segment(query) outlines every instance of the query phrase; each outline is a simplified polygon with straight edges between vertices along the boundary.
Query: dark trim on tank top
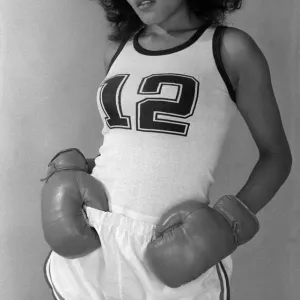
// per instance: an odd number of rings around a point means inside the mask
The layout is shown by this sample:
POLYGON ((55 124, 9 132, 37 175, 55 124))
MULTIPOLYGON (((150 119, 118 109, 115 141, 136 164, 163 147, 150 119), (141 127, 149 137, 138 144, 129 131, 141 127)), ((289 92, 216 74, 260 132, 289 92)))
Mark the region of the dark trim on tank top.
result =
POLYGON ((222 39, 224 34, 227 27, 228 26, 217 26, 215 32, 214 31, 213 42, 213 53, 215 60, 216 65, 221 76, 228 90, 230 96, 234 103, 236 104, 236 95, 233 86, 225 69, 222 59, 221 51, 222 39))
POLYGON ((178 52, 185 49, 195 43, 203 34, 207 28, 211 25, 211 21, 205 21, 197 30, 190 38, 190 39, 185 42, 182 44, 175 47, 169 49, 159 50, 149 50, 144 48, 139 44, 138 39, 144 28, 140 29, 135 35, 133 39, 133 44, 134 48, 138 53, 149 56, 157 56, 166 55, 178 52))
MULTIPOLYGON (((151 50, 145 49, 139 44, 138 39, 138 38, 142 32, 145 27, 141 28, 137 33, 136 32, 133 38, 133 46, 135 50, 141 54, 146 55, 153 56, 164 55, 174 53, 182 50, 188 47, 196 42, 205 31, 211 24, 210 20, 205 22, 203 23, 189 40, 178 46, 169 49, 161 50, 151 50)), ((107 75, 112 65, 129 40, 129 38, 120 43, 120 44, 118 49, 112 59, 109 65, 108 70, 106 74, 107 75)))
POLYGON ((108 74, 112 65, 118 56, 125 46, 127 44, 128 40, 125 40, 121 42, 119 46, 112 59, 111 60, 109 65, 108 68, 106 75, 108 74))
MULTIPOLYGON (((215 60, 216 65, 220 73, 221 77, 222 77, 227 88, 230 96, 234 103, 236 103, 236 97, 234 89, 226 71, 222 60, 221 51, 222 40, 225 30, 228 26, 218 26, 214 32, 213 41, 213 53, 215 60)), ((143 52, 145 52, 141 54, 150 55, 161 55, 174 53, 184 49, 196 42, 205 31, 211 24, 211 22, 205 22, 189 40, 181 45, 170 49, 154 51, 145 49, 140 46, 138 42, 138 38, 141 33, 143 28, 138 31, 135 35, 133 41, 133 46, 136 43, 137 48, 143 52)), ((118 56, 125 46, 129 40, 124 40, 120 45, 117 50, 110 63, 106 75, 108 74, 112 65, 118 56)))

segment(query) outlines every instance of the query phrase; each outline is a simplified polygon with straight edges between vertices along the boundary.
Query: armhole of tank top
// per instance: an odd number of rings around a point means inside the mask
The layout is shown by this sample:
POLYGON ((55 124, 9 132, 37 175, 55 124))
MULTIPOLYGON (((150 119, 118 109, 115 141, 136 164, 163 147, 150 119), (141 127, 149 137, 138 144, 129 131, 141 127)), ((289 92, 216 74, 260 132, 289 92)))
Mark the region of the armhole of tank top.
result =
POLYGON ((108 74, 112 65, 116 59, 127 43, 129 39, 130 38, 123 40, 120 44, 116 52, 110 62, 106 75, 108 74))
POLYGON ((215 30, 213 38, 213 53, 216 65, 219 72, 224 81, 230 96, 234 103, 236 104, 236 95, 232 84, 228 75, 226 71, 222 60, 221 51, 222 39, 224 34, 227 27, 228 26, 217 26, 215 30))

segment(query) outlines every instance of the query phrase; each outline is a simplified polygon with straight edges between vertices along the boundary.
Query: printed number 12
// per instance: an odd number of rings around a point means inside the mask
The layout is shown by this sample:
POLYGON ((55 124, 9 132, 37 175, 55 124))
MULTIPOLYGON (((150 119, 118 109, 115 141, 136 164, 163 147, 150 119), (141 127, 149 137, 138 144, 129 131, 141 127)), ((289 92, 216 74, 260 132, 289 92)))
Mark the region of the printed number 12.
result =
MULTIPOLYGON (((141 82, 137 94, 141 95, 145 95, 145 98, 136 103, 136 130, 141 131, 180 135, 186 136, 190 125, 189 123, 176 121, 166 118, 171 117, 186 119, 192 116, 194 112, 198 98, 199 83, 195 78, 180 74, 155 74, 144 78, 141 82), (160 95, 164 86, 178 86, 176 97, 174 99, 166 98, 151 98, 151 95, 160 95)), ((124 86, 130 75, 126 74, 121 74, 108 79, 100 86, 98 93, 98 100, 106 116, 105 119, 107 126, 112 129, 115 128, 132 129, 131 118, 123 114, 121 104, 121 94, 124 86)))

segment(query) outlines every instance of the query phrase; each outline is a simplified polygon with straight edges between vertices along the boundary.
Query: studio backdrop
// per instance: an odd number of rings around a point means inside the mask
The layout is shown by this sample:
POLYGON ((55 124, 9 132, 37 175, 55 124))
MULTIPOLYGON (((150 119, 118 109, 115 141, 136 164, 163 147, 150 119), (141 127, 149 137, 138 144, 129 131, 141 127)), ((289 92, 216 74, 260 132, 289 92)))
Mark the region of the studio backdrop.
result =
MULTIPOLYGON (((85 0, 0 0, 0 202, 0 300, 48 300, 53 299, 44 278, 43 265, 49 250, 43 238, 40 215, 40 192, 43 184, 38 180, 44 176, 49 159, 59 150, 70 147, 80 148, 87 157, 96 156, 102 143, 102 124, 97 110, 96 95, 99 85, 104 78, 103 56, 108 28, 102 9, 95 2, 85 0)), ((299 137, 300 125, 299 111, 300 95, 300 4, 299 0, 245 0, 242 10, 229 17, 227 25, 239 28, 250 34, 262 50, 270 65, 273 86, 284 126, 294 157, 292 173, 273 199, 258 215, 261 225, 260 233, 249 243, 233 253, 234 269, 232 284, 232 300, 298 300, 300 293, 300 187, 300 141, 299 137)), ((224 147, 211 192, 212 201, 225 194, 238 192, 245 183, 258 158, 258 151, 242 116, 238 113, 232 123, 224 147)))

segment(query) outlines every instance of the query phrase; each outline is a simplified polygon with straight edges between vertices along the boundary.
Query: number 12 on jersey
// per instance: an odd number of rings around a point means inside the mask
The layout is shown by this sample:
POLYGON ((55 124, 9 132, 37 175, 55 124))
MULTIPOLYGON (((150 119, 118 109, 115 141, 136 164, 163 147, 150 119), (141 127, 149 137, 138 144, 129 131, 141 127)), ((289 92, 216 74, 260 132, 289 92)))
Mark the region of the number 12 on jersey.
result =
MULTIPOLYGON (((195 110, 199 91, 199 83, 195 78, 181 74, 156 74, 143 78, 136 93, 146 97, 136 103, 136 130, 141 131, 180 135, 186 136, 190 125, 189 123, 176 121, 167 117, 186 119, 192 116, 195 110), (154 98, 153 95, 161 95, 164 86, 177 86, 177 92, 174 99, 159 97, 161 98, 154 98)), ((104 81, 99 88, 98 93, 98 100, 106 116, 105 119, 106 124, 110 129, 119 128, 132 130, 131 117, 124 115, 122 111, 121 100, 122 91, 130 75, 128 74, 119 74, 104 81)))

